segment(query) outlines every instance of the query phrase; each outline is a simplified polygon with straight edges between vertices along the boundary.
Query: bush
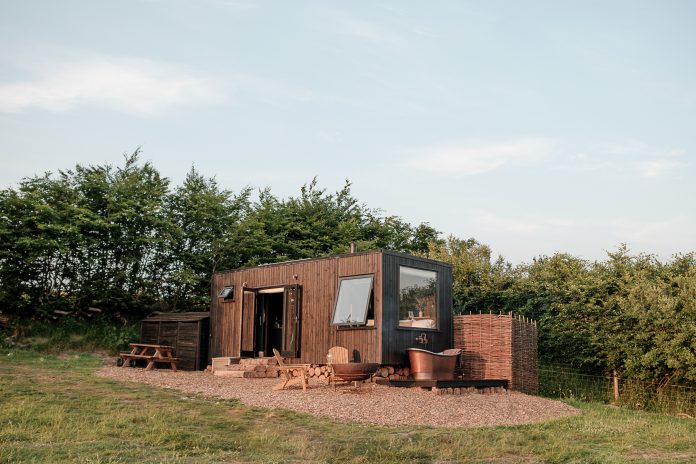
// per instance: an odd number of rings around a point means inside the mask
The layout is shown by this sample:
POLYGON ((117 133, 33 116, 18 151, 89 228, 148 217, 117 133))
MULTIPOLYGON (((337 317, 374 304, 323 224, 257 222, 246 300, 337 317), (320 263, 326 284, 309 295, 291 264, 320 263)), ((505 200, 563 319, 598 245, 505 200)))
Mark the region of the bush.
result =
POLYGON ((100 316, 90 320, 71 318, 65 318, 56 322, 38 321, 32 321, 22 324, 19 337, 12 338, 9 333, 4 334, 2 338, 4 344, 50 353, 56 353, 68 350, 91 351, 107 351, 112 354, 127 348, 129 343, 137 341, 139 337, 139 324, 122 324, 104 316, 100 316))

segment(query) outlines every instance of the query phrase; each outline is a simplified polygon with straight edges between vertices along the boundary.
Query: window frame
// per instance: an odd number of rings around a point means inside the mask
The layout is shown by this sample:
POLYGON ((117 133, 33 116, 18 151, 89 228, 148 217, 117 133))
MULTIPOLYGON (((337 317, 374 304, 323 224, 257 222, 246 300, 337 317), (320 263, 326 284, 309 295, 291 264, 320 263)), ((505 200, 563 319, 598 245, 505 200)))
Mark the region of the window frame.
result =
POLYGON ((371 301, 374 306, 374 288, 375 274, 371 273, 369 274, 365 274, 349 276, 343 276, 339 277, 336 289, 336 293, 334 305, 331 317, 331 326, 339 329, 375 329, 374 325, 368 327, 368 313, 371 301), (368 277, 370 280, 370 287, 364 311, 364 322, 347 323, 343 322, 334 322, 339 300, 342 282, 346 280, 363 279, 368 277))
POLYGON ((440 332, 440 323, 441 315, 439 298, 440 290, 440 272, 436 270, 409 265, 399 264, 398 269, 399 269, 397 281, 398 296, 397 300, 396 325, 396 330, 417 331, 421 331, 440 332), (400 325, 401 295, 401 267, 436 273, 435 274, 435 301, 436 305, 435 312, 436 316, 435 327, 430 328, 420 327, 409 327, 400 325))
POLYGON ((225 302, 231 302, 235 301, 236 295, 235 284, 230 284, 232 285, 225 285, 218 293, 218 298, 222 299, 224 303, 225 302), (231 296, 224 296, 225 291, 228 291, 226 290, 230 290, 231 296))

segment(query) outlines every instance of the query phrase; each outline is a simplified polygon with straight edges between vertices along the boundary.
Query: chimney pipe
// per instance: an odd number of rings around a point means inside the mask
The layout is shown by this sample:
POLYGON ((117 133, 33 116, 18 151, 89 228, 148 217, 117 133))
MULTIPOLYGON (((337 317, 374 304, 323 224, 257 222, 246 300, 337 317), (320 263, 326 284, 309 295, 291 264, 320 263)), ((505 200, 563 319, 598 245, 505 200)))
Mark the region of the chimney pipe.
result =
POLYGON ((352 254, 357 252, 357 247, 355 243, 356 242, 351 242, 350 245, 350 253, 352 254))

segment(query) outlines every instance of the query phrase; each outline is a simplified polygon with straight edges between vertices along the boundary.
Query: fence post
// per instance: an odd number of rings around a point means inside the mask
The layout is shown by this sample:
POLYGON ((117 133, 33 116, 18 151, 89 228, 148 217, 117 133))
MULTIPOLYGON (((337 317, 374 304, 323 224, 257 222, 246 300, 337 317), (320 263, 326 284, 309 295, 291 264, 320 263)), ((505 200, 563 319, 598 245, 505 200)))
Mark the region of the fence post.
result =
POLYGON ((617 371, 615 368, 612 373, 613 383, 613 389, 614 403, 618 405, 619 397, 619 383, 617 371))

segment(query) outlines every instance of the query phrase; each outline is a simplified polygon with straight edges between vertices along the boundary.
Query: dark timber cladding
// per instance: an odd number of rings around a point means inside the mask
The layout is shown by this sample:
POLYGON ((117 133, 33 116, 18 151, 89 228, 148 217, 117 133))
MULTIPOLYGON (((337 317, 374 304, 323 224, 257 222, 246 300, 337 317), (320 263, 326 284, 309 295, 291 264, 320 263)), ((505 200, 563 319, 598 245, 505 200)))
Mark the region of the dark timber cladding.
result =
POLYGON ((167 345, 174 347, 174 355, 178 358, 177 367, 184 370, 201 370, 207 366, 208 354, 209 312, 186 312, 184 313, 153 313, 141 322, 141 332, 140 343, 167 345))
POLYGON ((394 252, 384 252, 382 270, 383 274, 382 329, 382 364, 395 365, 408 365, 408 359, 405 350, 409 348, 420 348, 435 352, 439 352, 452 347, 453 340, 452 335, 452 270, 449 264, 394 252), (399 282, 401 266, 433 271, 437 272, 437 301, 438 315, 437 328, 433 329, 399 328, 399 299, 400 293, 399 282), (424 334, 427 341, 423 344, 416 340, 424 334))
POLYGON ((408 365, 405 349, 415 347, 438 352, 452 347, 452 274, 450 265, 428 259, 387 251, 374 251, 339 256, 274 264, 219 273, 213 276, 211 315, 211 336, 210 349, 212 357, 237 356, 249 357, 268 356, 274 347, 292 362, 325 364, 327 351, 334 346, 346 347, 354 360, 393 365, 408 365), (350 326, 331 325, 341 277, 372 276, 373 316, 350 326), (435 321, 415 310, 409 311, 408 319, 399 314, 400 296, 400 275, 403 267, 411 268, 403 271, 404 284, 412 289, 406 297, 413 301, 413 278, 424 271, 437 274, 436 297, 432 299, 432 308, 438 307, 435 321), (427 322, 435 326, 422 325, 427 322))
POLYGON ((359 355, 361 361, 381 363, 382 263, 382 252, 375 251, 340 256, 267 265, 220 273, 213 275, 211 315, 211 336, 210 349, 212 357, 231 356, 258 356, 261 350, 268 356, 269 341, 277 340, 287 350, 283 354, 292 362, 315 363, 325 363, 328 350, 334 346, 342 346, 359 355), (330 325, 340 277, 358 276, 359 275, 374 275, 374 326, 354 328, 343 328, 330 325), (218 296, 225 286, 234 286, 234 297, 227 300, 218 296), (284 330, 297 319, 298 337, 294 337, 292 330, 284 330), (292 313, 297 304, 297 313, 292 313), (258 340, 267 340, 260 344, 258 340))

